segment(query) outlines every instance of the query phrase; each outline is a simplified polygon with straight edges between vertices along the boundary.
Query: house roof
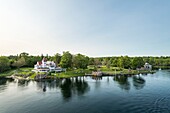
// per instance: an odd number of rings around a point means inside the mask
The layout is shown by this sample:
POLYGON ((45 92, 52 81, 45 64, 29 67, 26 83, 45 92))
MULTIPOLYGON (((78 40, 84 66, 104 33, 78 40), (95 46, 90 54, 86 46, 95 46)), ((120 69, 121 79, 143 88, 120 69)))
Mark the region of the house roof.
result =
POLYGON ((149 63, 145 63, 145 65, 149 65, 149 63))
POLYGON ((41 65, 43 63, 40 61, 36 63, 39 65, 41 65))
POLYGON ((47 59, 44 57, 42 61, 47 62, 47 59))

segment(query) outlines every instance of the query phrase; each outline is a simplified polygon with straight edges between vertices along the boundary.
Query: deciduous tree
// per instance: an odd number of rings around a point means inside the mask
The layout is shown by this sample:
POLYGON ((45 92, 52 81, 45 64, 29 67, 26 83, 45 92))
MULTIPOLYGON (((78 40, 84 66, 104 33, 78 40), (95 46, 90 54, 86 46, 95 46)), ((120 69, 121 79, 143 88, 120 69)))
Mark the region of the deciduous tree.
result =
POLYGON ((60 65, 61 67, 66 68, 70 68, 72 65, 72 55, 73 54, 69 53, 69 51, 65 52, 63 52, 63 54, 61 58, 60 65))

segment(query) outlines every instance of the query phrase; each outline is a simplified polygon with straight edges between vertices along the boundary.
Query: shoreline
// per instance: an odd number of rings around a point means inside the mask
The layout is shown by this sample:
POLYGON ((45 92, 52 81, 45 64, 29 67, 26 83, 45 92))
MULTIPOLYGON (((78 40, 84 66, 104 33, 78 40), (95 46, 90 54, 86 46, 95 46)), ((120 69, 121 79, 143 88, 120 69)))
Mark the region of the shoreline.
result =
POLYGON ((82 73, 78 74, 79 73, 70 75, 64 74, 66 75, 61 74, 63 75, 58 74, 58 76, 56 75, 53 76, 51 75, 46 76, 45 78, 37 79, 29 77, 26 78, 18 76, 13 75, 9 76, 0 76, 1 79, 11 79, 26 80, 36 80, 34 81, 38 80, 42 80, 55 79, 53 80, 58 79, 62 79, 76 77, 85 77, 89 76, 94 77, 100 77, 115 76, 131 76, 138 75, 143 74, 141 75, 153 74, 157 72, 158 71, 153 70, 155 71, 147 71, 134 73, 128 72, 130 73, 115 73, 117 74, 110 73, 106 73, 106 72, 101 75, 103 76, 98 76, 92 75, 88 74, 90 75, 87 74, 86 76, 85 72, 83 75, 82 73))

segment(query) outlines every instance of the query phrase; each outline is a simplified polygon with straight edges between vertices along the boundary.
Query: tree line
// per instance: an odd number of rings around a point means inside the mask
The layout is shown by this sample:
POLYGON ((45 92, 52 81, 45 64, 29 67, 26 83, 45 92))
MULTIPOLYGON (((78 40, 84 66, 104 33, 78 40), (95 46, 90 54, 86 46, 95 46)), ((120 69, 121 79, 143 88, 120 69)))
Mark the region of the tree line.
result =
POLYGON ((47 59, 55 62, 57 66, 59 66, 63 68, 67 68, 74 69, 72 68, 81 69, 86 69, 88 65, 99 66, 104 65, 108 68, 113 67, 118 67, 128 69, 134 69, 143 67, 143 66, 146 62, 152 65, 154 66, 152 67, 170 66, 170 58, 169 56, 165 57, 164 56, 158 57, 150 57, 152 56, 144 57, 131 57, 127 56, 111 57, 101 57, 95 58, 89 57, 85 55, 79 54, 74 55, 72 54, 68 51, 67 51, 62 54, 57 53, 53 56, 46 55, 44 56, 43 54, 39 56, 34 56, 27 54, 29 53, 24 52, 18 55, 2 56, 0 56, 0 72, 3 72, 11 69, 23 67, 33 67, 36 63, 37 61, 41 61, 44 57, 47 58, 47 59))

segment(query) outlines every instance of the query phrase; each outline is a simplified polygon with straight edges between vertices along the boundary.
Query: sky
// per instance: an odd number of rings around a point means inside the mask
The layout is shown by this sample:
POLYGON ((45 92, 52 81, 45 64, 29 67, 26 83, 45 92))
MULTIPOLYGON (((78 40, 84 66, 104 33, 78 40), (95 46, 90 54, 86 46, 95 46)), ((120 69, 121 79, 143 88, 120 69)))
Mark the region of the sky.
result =
POLYGON ((81 53, 91 57, 110 56, 118 56, 122 55, 137 56, 169 56, 170 54, 170 0, 0 0, 0 55, 15 55, 22 52, 26 52, 32 55, 37 55, 46 54, 53 55, 56 53, 61 53, 64 51, 69 51, 73 54, 81 53))

